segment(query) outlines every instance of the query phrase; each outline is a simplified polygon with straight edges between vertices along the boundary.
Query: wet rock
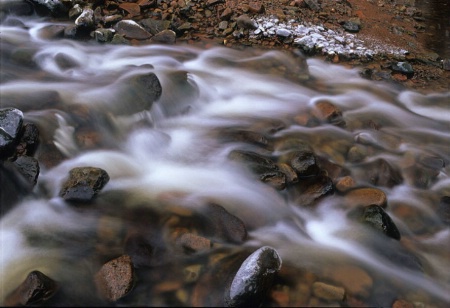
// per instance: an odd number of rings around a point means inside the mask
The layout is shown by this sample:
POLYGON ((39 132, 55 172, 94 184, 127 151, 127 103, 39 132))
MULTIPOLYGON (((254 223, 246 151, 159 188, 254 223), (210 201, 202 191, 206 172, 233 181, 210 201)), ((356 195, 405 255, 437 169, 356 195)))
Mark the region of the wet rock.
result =
POLYGON ((56 63, 61 70, 66 70, 74 68, 81 66, 80 65, 76 59, 69 55, 65 53, 60 52, 56 54, 54 58, 56 63))
POLYGON ((94 31, 94 37, 96 41, 104 43, 105 42, 109 42, 113 39, 115 32, 115 30, 114 29, 104 28, 100 28, 94 31))
POLYGON ((52 109, 53 108, 62 108, 62 99, 57 91, 51 90, 45 90, 33 89, 33 91, 24 91, 20 93, 6 93, 6 91, 1 94, 1 103, 6 106, 14 106, 24 112, 32 110, 52 109))
POLYGON ((391 165, 384 159, 380 158, 368 163, 364 163, 358 166, 360 173, 361 178, 374 185, 379 186, 389 187, 390 188, 400 184, 403 182, 403 177, 401 172, 398 168, 391 165))
POLYGON ((134 281, 134 276, 133 265, 130 256, 125 255, 112 260, 103 265, 100 270, 96 273, 94 279, 97 290, 100 296, 110 302, 114 302, 120 299, 129 293, 133 287, 134 281))
POLYGON ((321 198, 334 193, 334 186, 332 180, 328 176, 322 175, 301 179, 293 186, 289 190, 290 195, 296 204, 303 207, 312 206, 321 198))
POLYGON ((132 17, 137 16, 141 13, 141 9, 139 5, 136 3, 125 2, 119 4, 119 8, 123 9, 124 10, 130 14, 127 16, 132 17))
POLYGON ((258 28, 258 27, 255 21, 251 19, 248 15, 244 14, 239 16, 236 21, 238 27, 243 29, 247 29, 254 30, 258 28))
POLYGON ((296 173, 300 177, 305 177, 314 176, 319 173, 320 169, 317 163, 317 159, 314 153, 310 151, 305 150, 305 151, 302 150, 298 151, 291 151, 284 154, 279 157, 280 162, 288 164, 296 173))
POLYGON ((387 197, 385 193, 381 190, 376 188, 356 188, 351 190, 346 193, 344 199, 345 205, 349 207, 362 206, 377 205, 383 208, 387 207, 387 197))
POLYGON ((91 29, 95 26, 94 17, 94 11, 90 8, 85 8, 81 14, 81 15, 76 18, 75 23, 78 27, 83 27, 91 29))
POLYGON ((407 62, 399 62, 392 64, 392 66, 391 67, 394 72, 397 72, 405 75, 409 78, 411 78, 414 74, 414 70, 411 64, 407 62))
POLYGON ((292 184, 298 182, 298 176, 294 169, 292 167, 285 163, 278 163, 277 165, 280 171, 285 175, 286 181, 286 185, 292 184))
POLYGON ((400 241, 401 236, 399 231, 395 224, 387 213, 383 209, 383 208, 377 205, 370 205, 356 210, 349 216, 358 216, 359 221, 381 232, 387 236, 400 241))
POLYGON ((29 0, 32 2, 38 5, 39 6, 45 7, 54 16, 56 16, 65 17, 65 13, 69 12, 68 11, 68 7, 64 4, 64 1, 60 0, 29 0))
POLYGON ((4 159, 11 155, 14 146, 18 141, 22 127, 23 123, 23 114, 20 110, 13 108, 5 108, 0 110, 0 159, 4 159))
POLYGON ((237 272, 225 297, 225 304, 229 307, 259 307, 272 286, 273 280, 281 267, 282 261, 278 254, 272 247, 264 246, 252 253, 242 264, 237 272))
POLYGON ((209 203, 202 210, 202 214, 205 218, 206 222, 202 223, 205 226, 203 234, 216 238, 220 240, 232 243, 243 243, 247 238, 247 230, 244 223, 237 217, 228 212, 225 208, 217 204, 209 203))
POLYGON ((63 183, 62 188, 59 194, 63 199, 69 202, 88 202, 92 201, 101 189, 106 185, 109 180, 109 175, 103 169, 92 167, 79 167, 70 170, 68 179, 63 183))
POLYGON ((175 241, 179 245, 189 253, 206 251, 210 249, 211 249, 212 244, 210 240, 204 237, 190 233, 184 233, 175 241))
POLYGON ((356 183, 354 180, 351 176, 344 176, 337 181, 336 185, 336 189, 341 192, 343 192, 347 191, 352 188, 355 187, 356 183))
POLYGON ((344 127, 347 125, 346 124, 342 116, 342 113, 340 109, 335 106, 335 105, 328 101, 319 101, 314 104, 314 109, 313 107, 312 114, 318 119, 340 127, 344 127))
POLYGON ((342 26, 347 32, 356 33, 360 31, 360 25, 352 21, 347 21, 343 23, 342 26))
POLYGON ((368 296, 373 285, 373 279, 366 271, 359 267, 351 265, 343 265, 332 268, 326 268, 324 274, 336 283, 344 287, 347 293, 351 295, 357 295, 363 298, 368 296))
POLYGON ((347 159, 351 162, 355 163, 363 161, 367 156, 368 154, 367 148, 361 145, 353 145, 349 150, 347 154, 347 159))
POLYGON ((437 213, 442 222, 443 222, 447 225, 450 225, 450 196, 443 196, 440 200, 439 205, 437 211, 437 213))
POLYGON ((392 305, 392 308, 413 308, 415 307, 413 303, 410 302, 403 299, 398 299, 394 301, 392 305))
POLYGON ((172 45, 175 44, 176 40, 176 34, 174 31, 170 30, 162 30, 162 31, 156 34, 151 38, 151 42, 153 43, 166 44, 172 45))
POLYGON ((328 301, 343 301, 345 297, 345 289, 341 287, 332 285, 322 282, 314 282, 312 286, 312 291, 314 295, 315 296, 319 298, 324 299, 328 301))
POLYGON ((83 10, 83 8, 77 3, 69 10, 68 15, 70 19, 75 19, 82 14, 83 10))
POLYGON ((40 271, 31 271, 28 275, 24 281, 10 294, 6 297, 4 302, 5 306, 24 306, 45 305, 45 302, 49 300, 58 290, 58 284, 52 279, 48 277, 40 271))
POLYGON ((170 22, 162 20, 155 20, 151 18, 147 18, 140 21, 139 24, 143 26, 147 31, 153 35, 155 35, 164 30, 168 29, 170 25, 170 22))
POLYGON ((37 183, 37 179, 40 171, 39 163, 38 162, 35 158, 28 156, 19 156, 14 162, 17 168, 21 173, 33 186, 37 183))
POLYGON ((132 20, 121 20, 115 25, 114 29, 116 30, 117 34, 123 35, 125 38, 130 39, 144 40, 152 37, 152 35, 141 26, 139 24, 132 20))
POLYGON ((0 216, 6 213, 10 209, 25 196, 31 192, 34 186, 28 181, 23 176, 12 162, 6 161, 7 162, 0 161, 0 216))
POLYGON ((39 130, 35 124, 31 123, 24 123, 22 136, 19 143, 16 148, 17 155, 26 155, 30 156, 34 155, 34 154, 38 147, 39 143, 39 130))

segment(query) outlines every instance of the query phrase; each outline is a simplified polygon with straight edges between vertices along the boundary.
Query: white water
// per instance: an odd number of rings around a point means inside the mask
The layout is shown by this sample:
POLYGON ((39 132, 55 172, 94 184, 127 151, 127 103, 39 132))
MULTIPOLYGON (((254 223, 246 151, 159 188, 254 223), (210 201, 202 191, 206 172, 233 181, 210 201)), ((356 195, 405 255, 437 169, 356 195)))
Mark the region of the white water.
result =
MULTIPOLYGON (((448 273, 450 262, 449 227, 440 222, 435 211, 441 196, 450 195, 449 167, 450 155, 450 93, 424 95, 361 79, 357 71, 311 59, 307 61, 309 81, 302 77, 296 82, 275 74, 269 69, 281 67, 290 74, 305 75, 305 71, 297 68, 301 60, 276 51, 264 52, 248 52, 219 48, 203 50, 185 46, 111 46, 76 42, 67 40, 47 41, 39 37, 40 29, 45 23, 30 19, 24 21, 29 29, 2 26, 0 34, 5 55, 19 46, 37 50, 33 58, 38 68, 31 68, 2 59, 2 73, 16 76, 0 83, 0 94, 4 97, 44 90, 57 91, 63 103, 47 110, 38 105, 30 107, 28 102, 17 102, 13 107, 24 110, 25 118, 49 133, 52 142, 68 158, 54 166, 41 165, 41 172, 34 192, 1 218, 0 304, 31 270, 40 270, 56 280, 71 284, 83 283, 85 273, 95 268, 94 264, 70 264, 77 257, 71 244, 65 247, 64 234, 76 233, 87 240, 96 230, 96 214, 76 211, 57 197, 61 184, 71 168, 82 166, 93 166, 105 169, 112 178, 101 193, 121 191, 132 193, 124 205, 129 207, 146 205, 163 210, 164 197, 180 206, 191 207, 211 201, 221 205, 244 222, 250 233, 250 239, 245 245, 255 247, 269 245, 275 248, 284 262, 319 273, 324 265, 357 264, 377 276, 379 284, 393 280, 397 293, 412 300, 434 305, 450 302, 450 279, 448 273), (226 157, 232 149, 254 149, 258 147, 240 142, 222 142, 217 133, 230 128, 244 128, 261 132, 268 131, 270 121, 278 120, 287 127, 271 135, 277 140, 294 136, 311 144, 315 153, 350 169, 358 185, 367 185, 360 170, 345 159, 347 150, 360 137, 371 142, 376 150, 367 157, 366 162, 381 158, 402 169, 411 165, 411 158, 423 154, 440 157, 447 163, 433 183, 424 189, 415 187, 412 179, 404 174, 405 182, 392 188, 380 187, 388 196, 388 211, 404 238, 399 242, 393 242, 366 229, 348 219, 340 196, 326 197, 311 210, 297 206, 284 193, 265 184, 226 157), (299 126, 292 121, 293 116, 307 112, 321 99, 327 99, 341 109, 347 125, 346 129, 324 124, 316 127, 299 126), (76 125, 67 106, 85 104, 99 122, 92 125, 102 135, 102 147, 79 147, 74 136, 76 125), (151 105, 125 93, 124 83, 131 76, 154 71, 162 84, 163 96, 151 105), (389 259, 381 250, 396 250, 406 245, 423 262, 425 273, 406 269, 397 261, 389 259), (418 217, 427 216, 425 232, 416 233, 409 221, 393 210, 397 205, 411 208, 418 217), (26 237, 32 234, 62 243, 54 246, 28 244, 26 237), (61 68, 54 59, 60 52, 69 57, 78 65, 68 69, 61 68), (382 125, 379 131, 362 128, 358 121, 370 119, 382 125), (173 77, 187 73, 187 82, 173 77), (411 296, 417 289, 421 290, 421 298, 411 296)), ((46 158, 46 153, 37 151, 38 158, 46 158)), ((89 305, 87 296, 80 304, 89 305)))

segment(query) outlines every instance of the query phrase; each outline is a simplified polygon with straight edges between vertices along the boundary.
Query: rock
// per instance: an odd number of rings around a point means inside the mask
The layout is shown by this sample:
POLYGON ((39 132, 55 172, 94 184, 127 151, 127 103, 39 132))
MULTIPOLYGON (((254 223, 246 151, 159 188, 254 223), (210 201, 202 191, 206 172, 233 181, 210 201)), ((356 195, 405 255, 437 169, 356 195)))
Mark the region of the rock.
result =
POLYGON ((373 280, 371 276, 365 271, 359 267, 351 265, 344 265, 333 268, 329 268, 325 270, 325 276, 329 277, 332 280, 337 284, 342 285, 348 294, 352 295, 357 295, 364 298, 368 296, 373 285, 373 280))
POLYGON ((276 30, 276 35, 284 38, 287 38, 291 36, 291 31, 287 30, 289 29, 280 28, 276 30))
POLYGON ((32 15, 34 12, 34 8, 31 2, 24 1, 10 0, 2 0, 1 3, 0 11, 11 15, 24 16, 32 15))
POLYGON ((332 285, 322 282, 314 282, 312 286, 312 291, 314 295, 315 296, 319 298, 324 299, 328 301, 343 301, 345 297, 345 289, 341 287, 332 285))
POLYGON ((375 160, 355 166, 355 171, 358 170, 360 178, 375 186, 382 186, 386 187, 391 188, 402 183, 403 181, 403 177, 401 172, 397 166, 393 166, 384 159, 380 158, 375 160))
POLYGON ((347 21, 343 23, 342 26, 347 32, 356 33, 360 31, 360 25, 352 21, 347 21))
POLYGON ((19 141, 20 134, 22 129, 23 121, 23 112, 15 108, 5 108, 0 110, 0 159, 5 159, 11 155, 14 147, 19 141))
POLYGON ((48 277, 40 271, 31 271, 28 275, 24 281, 10 294, 6 297, 4 301, 4 305, 9 307, 16 306, 26 306, 43 305, 47 301, 57 292, 58 288, 58 284, 52 279, 48 277))
POLYGON ((341 127, 345 127, 346 125, 345 120, 343 119, 341 110, 335 106, 335 105, 328 101, 321 100, 315 103, 312 112, 313 115, 321 121, 327 122, 334 125, 341 127))
POLYGON ((320 170, 317 163, 317 159, 314 153, 310 151, 306 150, 294 150, 284 154, 279 157, 280 162, 288 164, 296 173, 300 177, 305 177, 314 176, 318 174, 320 170))
POLYGON ((387 213, 383 209, 383 208, 377 205, 370 205, 355 210, 354 212, 351 212, 350 216, 358 216, 359 221, 381 232, 387 236, 400 241, 401 236, 399 231, 395 224, 387 213))
POLYGON ((153 35, 156 35, 162 31, 166 30, 170 27, 170 22, 162 20, 155 20, 151 18, 146 18, 148 19, 144 19, 139 22, 147 31, 153 35))
POLYGON ((29 156, 19 156, 14 162, 17 168, 21 173, 33 186, 36 184, 40 169, 38 161, 34 158, 29 156))
POLYGON ((183 233, 175 242, 179 245, 189 253, 206 251, 211 249, 212 244, 210 240, 204 237, 190 233, 183 233))
POLYGON ((321 198, 334 193, 334 186, 332 180, 328 176, 322 175, 306 178, 300 178, 298 182, 289 189, 289 193, 296 204, 303 207, 312 206, 321 198))
POLYGON ((403 299, 396 299, 392 305, 392 308, 414 308, 415 306, 414 304, 410 302, 403 299))
POLYGON ((171 45, 175 44, 176 40, 176 34, 174 31, 170 30, 162 30, 162 31, 156 34, 151 38, 151 42, 156 43, 163 44, 167 44, 171 45))
POLYGON ((106 185, 109 180, 109 175, 103 169, 92 167, 79 167, 70 170, 68 179, 63 183, 62 188, 59 194, 63 199, 69 202, 91 202, 101 189, 106 185))
POLYGON ((81 14, 81 15, 76 18, 75 23, 78 27, 84 27, 90 29, 94 28, 95 24, 94 19, 94 11, 90 8, 85 8, 81 14))
POLYGON ((202 210, 202 214, 206 222, 203 223, 204 229, 203 233, 207 236, 215 238, 220 241, 222 241, 239 244, 244 242, 247 238, 247 230, 244 223, 237 217, 229 213, 226 209, 221 206, 217 204, 212 203, 208 203, 202 210))
POLYGON ((106 28, 99 28, 94 31, 94 37, 96 41, 104 43, 104 42, 108 42, 112 41, 113 37, 114 37, 115 31, 114 29, 106 28))
POLYGON ((381 190, 376 188, 356 188, 347 192, 344 197, 345 206, 349 207, 362 206, 377 205, 383 208, 387 207, 387 197, 385 193, 381 190))
POLYGON ((55 56, 54 58, 55 62, 61 70, 66 70, 75 68, 80 67, 80 63, 74 58, 66 53, 60 52, 58 52, 55 56))
POLYGON ((124 10, 129 13, 129 16, 127 17, 132 17, 139 16, 139 15, 141 12, 141 8, 138 3, 125 2, 119 4, 119 8, 123 9, 124 10))
POLYGON ((259 307, 272 286, 273 280, 281 267, 282 261, 278 254, 273 248, 266 246, 260 248, 250 255, 242 264, 237 272, 225 297, 225 304, 229 307, 259 307))
POLYGON ((132 20, 122 20, 118 22, 117 23, 114 28, 116 30, 117 34, 125 36, 124 37, 124 38, 131 39, 143 40, 148 39, 152 37, 152 35, 141 26, 139 24, 132 20))
POLYGON ((64 16, 68 11, 68 7, 65 5, 63 0, 31 0, 32 2, 49 10, 53 16, 60 17, 66 17, 64 16))
POLYGON ((258 27, 255 21, 251 19, 248 15, 244 14, 238 17, 236 21, 239 28, 253 30, 257 29, 258 27))
POLYGON ((63 25, 48 25, 39 29, 38 34, 41 38, 50 40, 51 39, 56 39, 61 38, 64 36, 64 32, 66 27, 63 25))
POLYGON ((343 192, 347 191, 352 188, 355 187, 356 184, 354 180, 351 176, 344 176, 337 181, 336 185, 336 189, 341 192, 343 192))
POLYGON ((312 10, 317 12, 321 10, 321 6, 318 0, 304 0, 304 2, 307 6, 309 8, 312 10))
POLYGON ((38 147, 39 143, 39 131, 36 125, 32 123, 24 123, 23 128, 23 133, 19 143, 16 148, 17 155, 26 155, 30 156, 34 155, 34 154, 38 147))
POLYGON ((94 279, 97 290, 100 296, 106 300, 111 302, 115 302, 123 297, 130 292, 133 287, 134 281, 134 274, 133 265, 130 256, 124 255, 112 260, 103 265, 100 270, 96 273, 94 279))
POLYGON ((392 64, 391 67, 394 72, 398 72, 405 75, 409 78, 411 78, 414 74, 414 70, 411 64, 407 62, 399 62, 392 64))
POLYGON ((68 15, 70 19, 75 19, 81 15, 83 11, 83 8, 77 3, 69 10, 68 15))
POLYGON ((442 62, 442 68, 447 71, 450 71, 450 59, 444 59, 442 62))
POLYGON ((437 211, 438 218, 439 217, 443 223, 449 226, 450 226, 450 196, 443 196, 440 200, 437 211))

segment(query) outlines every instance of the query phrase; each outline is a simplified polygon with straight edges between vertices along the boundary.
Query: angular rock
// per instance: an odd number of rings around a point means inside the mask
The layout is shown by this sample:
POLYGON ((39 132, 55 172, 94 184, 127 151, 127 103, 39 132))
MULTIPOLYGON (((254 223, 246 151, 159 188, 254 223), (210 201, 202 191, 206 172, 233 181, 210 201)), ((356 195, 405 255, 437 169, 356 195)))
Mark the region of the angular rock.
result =
POLYGON ((318 0, 304 0, 305 4, 306 2, 307 7, 308 7, 312 10, 317 12, 321 10, 321 6, 318 0))
POLYGON ((17 168, 24 176, 33 186, 36 184, 40 169, 38 161, 34 158, 29 156, 19 156, 14 162, 17 168))
POLYGON ((78 27, 83 27, 91 29, 92 28, 95 26, 94 17, 94 11, 90 8, 85 8, 81 14, 81 15, 77 17, 75 21, 75 25, 80 26, 78 27))
POLYGON ((57 292, 58 288, 58 284, 52 279, 48 277, 40 271, 31 271, 21 285, 10 294, 6 298, 4 302, 5 306, 26 306, 43 305, 47 301, 57 292))
POLYGON ((176 40, 176 34, 174 31, 170 30, 162 30, 162 31, 156 34, 151 38, 151 42, 153 43, 166 44, 172 45, 175 44, 176 40))
POLYGON ((70 170, 68 179, 63 183, 62 188, 59 194, 63 199, 69 202, 88 202, 92 201, 101 189, 106 185, 109 180, 109 175, 103 169, 92 167, 79 167, 70 170))
POLYGON ((320 170, 317 163, 317 159, 314 153, 310 151, 295 150, 286 153, 280 156, 279 160, 281 163, 285 163, 289 165, 296 173, 300 177, 305 177, 314 176, 318 174, 320 170))
POLYGON ((401 236, 399 231, 395 224, 387 213, 383 209, 383 208, 377 205, 371 205, 358 209, 350 215, 358 215, 361 222, 381 232, 387 236, 400 241, 401 236))
POLYGON ((23 123, 23 114, 20 110, 13 108, 5 108, 0 110, 0 159, 5 159, 10 155, 14 145, 18 143, 23 123))
POLYGON ((129 293, 133 287, 135 278, 134 275, 133 265, 130 256, 125 255, 112 260, 103 265, 100 270, 96 273, 94 279, 97 290, 100 296, 106 300, 111 302, 115 302, 129 293))
POLYGON ((356 33, 360 31, 360 25, 354 22, 351 21, 347 21, 343 23, 342 26, 347 32, 356 33))
POLYGON ((392 64, 392 66, 391 67, 394 72, 398 72, 405 75, 409 78, 411 78, 414 74, 414 70, 411 64, 407 62, 399 62, 392 64))
POLYGON ((167 30, 170 25, 170 22, 162 20, 155 20, 151 18, 147 18, 140 21, 139 24, 143 26, 147 31, 153 35, 155 35, 164 30, 167 30))
POLYGON ((292 198, 297 205, 304 207, 309 206, 313 206, 317 200, 321 199, 321 198, 334 193, 334 186, 332 180, 328 176, 322 175, 301 179, 295 185, 290 188, 289 192, 292 198))
POLYGON ((237 272, 225 297, 225 304, 229 307, 259 307, 260 305, 267 295, 272 285, 274 278, 280 269, 282 264, 282 261, 276 250, 268 246, 264 246, 252 253, 242 264, 237 272))
POLYGON ((114 28, 119 35, 123 35, 125 38, 130 39, 144 40, 152 37, 152 35, 141 26, 139 24, 132 20, 121 20, 116 24, 114 28))

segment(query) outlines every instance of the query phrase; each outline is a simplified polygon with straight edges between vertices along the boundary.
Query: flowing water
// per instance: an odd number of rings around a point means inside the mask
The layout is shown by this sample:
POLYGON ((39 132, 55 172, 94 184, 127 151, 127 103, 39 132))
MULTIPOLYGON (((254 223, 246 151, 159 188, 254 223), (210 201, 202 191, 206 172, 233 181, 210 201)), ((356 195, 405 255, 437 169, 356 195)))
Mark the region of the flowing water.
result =
MULTIPOLYGON (((53 305, 101 305, 92 287, 92 276, 108 257, 118 257, 122 252, 110 252, 102 258, 94 257, 98 244, 95 239, 100 221, 109 226, 108 240, 113 244, 123 228, 141 222, 142 217, 127 215, 133 209, 146 208, 161 212, 199 210, 204 202, 215 202, 243 221, 249 233, 248 240, 242 245, 229 245, 227 249, 254 249, 267 245, 276 249, 288 271, 292 268, 291 284, 300 286, 306 278, 296 273, 306 271, 314 274, 315 279, 347 288, 349 298, 353 294, 360 304, 390 306, 395 299, 405 299, 419 306, 443 307, 450 303, 450 227, 443 222, 438 210, 441 198, 450 195, 449 161, 450 157, 450 93, 422 94, 362 79, 357 71, 278 51, 234 50, 217 47, 202 50, 191 46, 124 46, 46 39, 41 29, 47 25, 44 20, 28 17, 22 23, 4 23, 1 29, 2 58, 1 107, 16 107, 24 112, 25 120, 39 126, 42 142, 36 154, 42 168, 34 191, 1 216, 1 272, 0 302, 19 285, 30 271, 39 270, 58 282, 69 298, 53 305), (304 206, 283 189, 277 189, 261 181, 251 172, 228 157, 234 149, 249 150, 276 158, 282 154, 282 143, 299 139, 310 144, 315 154, 328 162, 347 170, 358 186, 379 188, 387 194, 387 211, 403 237, 398 241, 363 226, 349 217, 345 196, 338 192, 320 199, 311 206, 304 206), (80 166, 93 166, 105 169, 111 178, 97 198, 96 203, 120 213, 75 207, 65 203, 58 195, 62 183, 70 169, 80 166), (342 111, 345 127, 324 122, 307 125, 299 119, 312 113, 317 102, 327 100, 342 111), (367 177, 367 165, 380 159, 399 169, 403 180, 393 185, 372 184, 367 177), (162 85, 162 96, 153 103, 133 88, 133 77, 154 72, 162 85), (354 290, 350 270, 340 280, 328 272, 348 266, 358 267, 371 278, 363 291, 354 290), (229 137, 243 131, 265 137, 266 142, 229 137), (358 163, 348 159, 349 149, 356 146, 365 155, 358 163), (431 168, 422 167, 431 160, 431 168)), ((158 286, 158 279, 142 289, 137 281, 134 293, 141 295, 121 305, 189 305, 190 287, 176 282, 174 288, 158 286), (186 296, 178 289, 188 290, 186 296)), ((366 284, 366 275, 354 278, 366 284)))

